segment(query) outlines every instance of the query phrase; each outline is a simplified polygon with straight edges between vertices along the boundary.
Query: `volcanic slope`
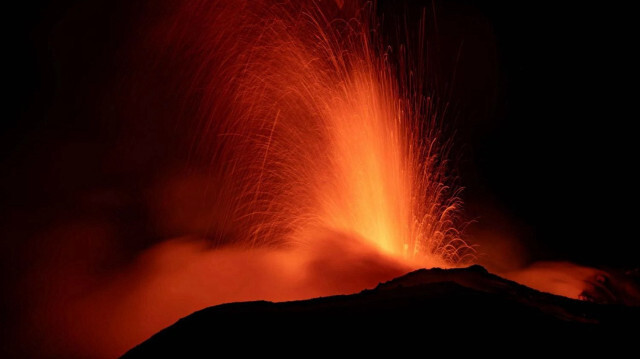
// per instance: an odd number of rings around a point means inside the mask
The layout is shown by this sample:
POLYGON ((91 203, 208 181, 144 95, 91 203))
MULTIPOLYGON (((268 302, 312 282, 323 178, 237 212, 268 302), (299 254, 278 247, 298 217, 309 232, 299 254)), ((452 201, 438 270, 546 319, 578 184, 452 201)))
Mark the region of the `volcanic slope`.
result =
POLYGON ((466 342, 470 339, 487 338, 507 338, 523 344, 576 344, 583 348, 593 338, 594 343, 613 338, 624 344, 624 339, 640 322, 640 308, 583 302, 540 292, 494 275, 478 265, 461 269, 424 269, 415 271, 357 294, 326 297, 300 301, 275 303, 263 301, 223 304, 198 311, 180 320, 127 352, 122 358, 215 356, 230 351, 240 354, 256 353, 295 354, 300 350, 369 349, 415 350, 410 343, 433 343, 437 340, 466 342))

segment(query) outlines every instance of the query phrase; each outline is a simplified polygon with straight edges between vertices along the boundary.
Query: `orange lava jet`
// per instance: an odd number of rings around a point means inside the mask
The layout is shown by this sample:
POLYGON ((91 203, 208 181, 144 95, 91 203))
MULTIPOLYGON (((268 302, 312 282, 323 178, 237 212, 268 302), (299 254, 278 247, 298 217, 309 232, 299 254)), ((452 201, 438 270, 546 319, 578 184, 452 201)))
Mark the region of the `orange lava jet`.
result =
POLYGON ((228 206, 232 209, 234 225, 252 245, 294 244, 311 241, 326 230, 360 237, 386 254, 423 266, 453 266, 471 261, 473 251, 461 238, 459 189, 447 175, 446 145, 438 136, 445 104, 425 95, 423 80, 403 56, 394 59, 378 37, 372 9, 357 2, 338 7, 334 2, 287 2, 278 4, 235 1, 230 14, 215 10, 214 18, 234 18, 230 22, 216 21, 206 31, 198 48, 205 56, 215 49, 215 59, 203 58, 199 72, 204 87, 202 135, 198 144, 214 153, 213 170, 229 187, 234 196, 228 206))

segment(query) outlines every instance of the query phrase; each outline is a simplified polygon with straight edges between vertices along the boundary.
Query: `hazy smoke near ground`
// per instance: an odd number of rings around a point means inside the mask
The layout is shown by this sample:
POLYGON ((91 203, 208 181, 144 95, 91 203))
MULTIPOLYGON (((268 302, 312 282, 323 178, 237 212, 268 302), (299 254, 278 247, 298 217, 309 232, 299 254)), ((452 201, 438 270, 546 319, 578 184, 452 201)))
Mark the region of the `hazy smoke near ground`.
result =
POLYGON ((285 301, 337 294, 354 293, 405 273, 410 269, 406 265, 382 256, 374 249, 368 248, 356 239, 333 233, 327 238, 297 249, 248 248, 230 247, 212 249, 209 241, 191 238, 179 238, 165 241, 145 251, 133 262, 117 270, 101 275, 92 274, 93 264, 101 260, 110 237, 101 235, 102 228, 76 228, 58 234, 67 238, 56 237, 56 246, 69 249, 78 247, 70 237, 85 235, 81 256, 67 254, 70 263, 63 258, 52 259, 48 265, 39 262, 38 269, 27 276, 28 316, 24 318, 18 333, 22 343, 31 343, 29 347, 20 348, 31 355, 75 357, 112 357, 120 355, 133 346, 180 318, 205 307, 228 302, 259 300, 285 301))

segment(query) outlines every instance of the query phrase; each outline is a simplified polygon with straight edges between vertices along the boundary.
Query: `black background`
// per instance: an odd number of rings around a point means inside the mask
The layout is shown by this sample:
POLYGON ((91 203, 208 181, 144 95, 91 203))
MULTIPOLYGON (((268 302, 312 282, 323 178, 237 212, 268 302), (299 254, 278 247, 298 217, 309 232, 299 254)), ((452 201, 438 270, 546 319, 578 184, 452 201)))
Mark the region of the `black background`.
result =
MULTIPOLYGON (((410 29, 426 5, 428 19, 439 21, 438 32, 429 24, 431 46, 437 63, 433 68, 444 87, 454 86, 447 95, 455 111, 456 146, 460 149, 459 166, 470 218, 476 218, 483 229, 513 227, 534 259, 566 259, 588 264, 624 267, 640 265, 637 255, 640 245, 636 235, 636 94, 635 51, 638 42, 625 15, 633 11, 606 5, 565 4, 522 1, 444 1, 381 1, 377 11, 385 16, 383 29, 394 29, 394 17, 408 10, 410 29)), ((154 128, 155 121, 142 121, 138 127, 151 126, 136 142, 120 173, 104 171, 103 158, 122 136, 110 99, 111 77, 127 69, 119 62, 118 51, 136 29, 135 5, 103 1, 90 2, 61 1, 23 4, 7 13, 5 36, 5 102, 0 141, 0 180, 3 271, 11 277, 24 267, 22 252, 38 245, 31 238, 41 228, 75 210, 72 198, 83 188, 116 181, 134 197, 149 172, 159 171, 153 161, 170 155, 170 148, 157 148, 158 140, 172 130, 154 128)), ((128 210, 113 214, 127 231, 125 238, 147 238, 126 243, 136 250, 156 240, 144 228, 144 214, 133 199, 128 210)))

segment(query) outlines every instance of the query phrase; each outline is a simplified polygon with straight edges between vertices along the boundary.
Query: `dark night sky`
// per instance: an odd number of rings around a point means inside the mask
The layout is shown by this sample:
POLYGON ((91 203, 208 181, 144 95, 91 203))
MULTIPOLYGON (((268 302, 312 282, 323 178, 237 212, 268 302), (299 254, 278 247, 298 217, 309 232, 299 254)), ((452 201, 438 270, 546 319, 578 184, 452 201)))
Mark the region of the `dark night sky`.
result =
MULTIPOLYGON (((629 12, 621 9, 515 1, 510 2, 441 0, 433 8, 430 2, 382 1, 378 11, 385 14, 386 24, 406 8, 413 15, 425 3, 439 22, 439 33, 429 37, 438 50, 438 79, 448 82, 455 68, 457 73, 450 99, 456 110, 456 144, 463 148, 459 169, 467 190, 470 215, 487 227, 513 226, 536 258, 570 259, 592 264, 637 267, 638 242, 635 231, 636 195, 634 110, 635 77, 634 38, 619 15, 629 12), (489 206, 513 223, 506 225, 484 213, 489 206)), ((36 245, 28 239, 49 221, 80 210, 71 201, 81 188, 98 187, 107 182, 116 182, 134 197, 150 172, 161 171, 155 163, 158 158, 180 160, 169 145, 157 149, 157 142, 167 143, 171 130, 141 114, 130 138, 119 133, 124 121, 115 119, 117 113, 112 76, 125 68, 118 52, 135 31, 135 5, 118 5, 106 0, 88 4, 72 1, 44 4, 24 4, 12 11, 6 51, 9 95, 1 135, 0 159, 3 169, 0 180, 4 268, 9 274, 19 270, 16 253, 36 245), (114 143, 129 146, 117 172, 104 164, 114 143)), ((126 238, 151 238, 126 243, 137 248, 152 242, 155 235, 140 225, 145 215, 133 198, 126 211, 111 214, 123 225, 126 238)), ((164 94, 148 94, 142 102, 162 111, 164 94)))

